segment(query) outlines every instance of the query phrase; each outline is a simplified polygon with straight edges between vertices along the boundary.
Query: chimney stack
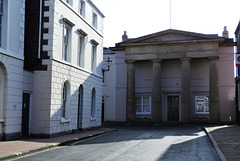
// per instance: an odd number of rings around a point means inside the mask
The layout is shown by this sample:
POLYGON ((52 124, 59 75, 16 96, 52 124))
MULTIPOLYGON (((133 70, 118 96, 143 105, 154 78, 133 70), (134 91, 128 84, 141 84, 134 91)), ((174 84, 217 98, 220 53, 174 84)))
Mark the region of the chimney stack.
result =
POLYGON ((225 38, 229 38, 229 32, 227 30, 227 26, 224 26, 224 30, 222 34, 223 37, 225 38))
POLYGON ((124 35, 122 35, 122 41, 124 41, 128 40, 127 32, 125 31, 124 30, 124 35))

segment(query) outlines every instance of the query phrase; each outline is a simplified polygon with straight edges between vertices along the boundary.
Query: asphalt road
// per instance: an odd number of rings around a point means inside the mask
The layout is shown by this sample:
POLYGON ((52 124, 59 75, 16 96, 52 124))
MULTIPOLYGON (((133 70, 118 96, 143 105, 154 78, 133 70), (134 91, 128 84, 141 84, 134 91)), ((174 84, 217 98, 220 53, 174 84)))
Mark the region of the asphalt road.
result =
POLYGON ((70 146, 59 147, 38 153, 16 159, 20 161, 64 161, 71 160, 78 161, 76 160, 97 161, 157 161, 155 160, 180 161, 216 161, 220 160, 216 152, 209 139, 200 126, 194 126, 186 125, 188 126, 179 125, 177 126, 154 126, 142 127, 138 126, 126 127, 118 127, 118 131, 103 135, 75 143, 70 146))

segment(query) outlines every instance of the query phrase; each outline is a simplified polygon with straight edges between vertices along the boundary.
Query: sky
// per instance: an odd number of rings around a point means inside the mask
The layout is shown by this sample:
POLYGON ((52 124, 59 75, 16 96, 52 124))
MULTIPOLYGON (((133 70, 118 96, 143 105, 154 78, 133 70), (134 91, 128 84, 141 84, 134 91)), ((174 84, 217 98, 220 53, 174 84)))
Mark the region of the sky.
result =
POLYGON ((121 42, 124 31, 127 31, 128 38, 135 38, 169 29, 171 23, 171 29, 174 29, 207 34, 217 34, 222 37, 223 27, 227 26, 230 38, 235 38, 234 33, 239 22, 240 18, 240 0, 92 0, 94 4, 98 7, 105 16, 103 25, 104 27, 103 33, 104 37, 104 47, 111 47, 115 46, 115 43, 121 42), (170 10, 170 1, 171 3, 171 13, 170 10))

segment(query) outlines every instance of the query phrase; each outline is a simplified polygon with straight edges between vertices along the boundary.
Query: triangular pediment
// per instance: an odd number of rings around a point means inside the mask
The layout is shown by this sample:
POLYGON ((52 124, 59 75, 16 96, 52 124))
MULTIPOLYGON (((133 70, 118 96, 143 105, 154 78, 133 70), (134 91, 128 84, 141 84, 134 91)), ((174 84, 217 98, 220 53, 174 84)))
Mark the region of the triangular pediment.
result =
POLYGON ((148 35, 133 39, 128 40, 120 43, 120 44, 125 45, 143 44, 156 43, 163 43, 180 42, 185 42, 203 40, 221 40, 225 39, 216 35, 211 35, 196 33, 184 31, 176 30, 168 29, 170 30, 167 30, 152 34, 148 35))

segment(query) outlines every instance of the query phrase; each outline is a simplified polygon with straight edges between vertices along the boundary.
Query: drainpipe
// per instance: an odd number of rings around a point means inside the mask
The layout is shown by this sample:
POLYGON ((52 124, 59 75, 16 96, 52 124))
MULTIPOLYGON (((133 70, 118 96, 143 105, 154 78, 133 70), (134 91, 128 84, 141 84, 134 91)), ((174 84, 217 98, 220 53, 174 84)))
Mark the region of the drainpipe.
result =
POLYGON ((41 33, 42 19, 42 0, 40 0, 40 9, 39 22, 39 37, 38 50, 38 59, 40 59, 41 44, 41 33))

